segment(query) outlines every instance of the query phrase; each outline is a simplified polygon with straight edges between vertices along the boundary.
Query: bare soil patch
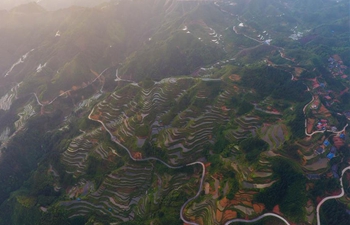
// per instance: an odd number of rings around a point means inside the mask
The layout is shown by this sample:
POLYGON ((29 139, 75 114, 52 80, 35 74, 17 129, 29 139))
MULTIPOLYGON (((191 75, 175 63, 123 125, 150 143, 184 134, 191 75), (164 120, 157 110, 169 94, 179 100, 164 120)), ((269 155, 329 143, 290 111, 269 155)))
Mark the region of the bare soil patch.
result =
POLYGON ((300 77, 300 74, 305 70, 303 68, 299 67, 295 67, 295 75, 296 77, 300 77))
POLYGON ((331 115, 331 114, 327 108, 322 104, 318 112, 320 114, 322 114, 326 117, 330 117, 331 115))
POLYGON ((241 76, 237 74, 233 74, 229 76, 229 79, 233 81, 240 81, 241 80, 241 76))
POLYGON ((307 133, 311 134, 310 133, 312 132, 315 121, 315 119, 308 118, 307 121, 307 133))

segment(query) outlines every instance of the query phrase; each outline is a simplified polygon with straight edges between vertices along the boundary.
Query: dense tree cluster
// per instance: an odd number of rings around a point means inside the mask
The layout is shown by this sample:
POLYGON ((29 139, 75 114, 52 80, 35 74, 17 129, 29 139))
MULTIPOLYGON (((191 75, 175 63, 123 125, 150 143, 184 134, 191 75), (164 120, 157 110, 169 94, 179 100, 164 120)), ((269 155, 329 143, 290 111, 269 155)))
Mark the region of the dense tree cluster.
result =
POLYGON ((346 213, 347 207, 347 206, 339 201, 335 200, 332 199, 325 202, 322 206, 320 212, 321 210, 321 218, 322 224, 337 225, 345 225, 349 224, 350 218, 350 214, 346 213))
POLYGON ((305 185, 306 183, 306 179, 300 172, 295 169, 293 164, 286 159, 280 158, 275 158, 273 162, 272 168, 278 180, 270 187, 260 192, 257 196, 256 200, 265 204, 265 205, 268 210, 272 210, 274 206, 279 205, 281 212, 288 216, 296 221, 303 221, 305 213, 303 209, 307 201, 306 189, 305 185))
POLYGON ((248 87, 255 89, 258 98, 265 98, 271 96, 276 99, 283 99, 289 101, 298 102, 302 102, 306 100, 310 95, 306 92, 307 88, 301 81, 291 81, 291 74, 288 73, 282 70, 267 66, 253 66, 251 67, 247 67, 243 69, 242 84, 248 87))
POLYGON ((254 137, 255 138, 247 138, 240 142, 239 147, 245 154, 245 157, 247 161, 251 163, 256 161, 259 157, 260 153, 267 150, 269 146, 266 142, 258 138, 254 137))
POLYGON ((290 127, 292 132, 292 136, 296 138, 303 138, 305 135, 305 117, 303 112, 303 108, 304 104, 297 104, 295 108, 295 115, 293 119, 288 122, 288 126, 290 127))

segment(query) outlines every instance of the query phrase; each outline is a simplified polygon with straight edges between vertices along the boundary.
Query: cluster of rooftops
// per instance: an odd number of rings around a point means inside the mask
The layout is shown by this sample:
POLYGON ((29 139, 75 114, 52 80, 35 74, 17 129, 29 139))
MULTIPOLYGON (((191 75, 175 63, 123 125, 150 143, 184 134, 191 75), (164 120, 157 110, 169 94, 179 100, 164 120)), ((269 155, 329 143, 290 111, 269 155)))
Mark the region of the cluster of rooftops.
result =
MULTIPOLYGON (((325 147, 327 147, 331 145, 330 141, 327 139, 323 142, 323 146, 321 146, 316 150, 315 151, 316 154, 320 154, 319 155, 324 153, 325 151, 325 147)), ((330 152, 327 154, 327 158, 330 159, 334 158, 337 152, 337 148, 335 146, 331 146, 330 148, 330 152)), ((338 136, 342 139, 345 139, 345 134, 342 133, 338 136)))

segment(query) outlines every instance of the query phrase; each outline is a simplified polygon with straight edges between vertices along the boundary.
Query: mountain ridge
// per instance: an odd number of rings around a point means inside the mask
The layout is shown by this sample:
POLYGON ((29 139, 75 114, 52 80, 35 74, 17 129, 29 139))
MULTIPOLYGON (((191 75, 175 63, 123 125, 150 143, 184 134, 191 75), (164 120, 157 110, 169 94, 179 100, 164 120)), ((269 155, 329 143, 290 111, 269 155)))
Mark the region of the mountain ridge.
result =
POLYGON ((114 1, 89 8, 75 6, 68 8, 31 14, 8 11, 0 16, 0 137, 0 224, 111 224, 226 224, 246 220, 270 223, 278 218, 263 218, 276 213, 290 223, 315 224, 319 214, 325 222, 347 223, 346 204, 327 201, 321 208, 334 210, 318 211, 320 199, 339 191, 339 172, 348 167, 350 138, 348 133, 350 72, 349 67, 348 18, 345 1, 326 1, 314 6, 316 0, 300 1, 284 0, 196 2, 145 0, 141 1, 114 1))

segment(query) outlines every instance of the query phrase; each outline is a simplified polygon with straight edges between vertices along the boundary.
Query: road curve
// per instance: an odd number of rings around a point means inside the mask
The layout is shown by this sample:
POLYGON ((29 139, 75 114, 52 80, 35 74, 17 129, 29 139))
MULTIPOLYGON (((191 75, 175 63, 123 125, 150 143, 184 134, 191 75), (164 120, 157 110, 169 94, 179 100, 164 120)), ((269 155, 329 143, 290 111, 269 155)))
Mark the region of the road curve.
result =
POLYGON ((309 137, 313 137, 312 136, 317 133, 321 133, 330 132, 334 134, 338 134, 338 135, 343 132, 344 132, 347 127, 348 127, 348 123, 344 126, 342 130, 338 131, 327 130, 315 131, 311 133, 308 133, 307 130, 307 122, 306 109, 308 106, 309 105, 316 99, 314 98, 316 97, 312 96, 312 100, 304 106, 303 111, 305 119, 305 135, 309 137))
POLYGON ((44 106, 39 100, 36 94, 37 93, 33 93, 33 94, 35 97, 38 104, 38 105, 43 106, 44 106))
POLYGON ((126 151, 131 159, 134 161, 142 162, 151 160, 155 160, 160 162, 166 166, 173 169, 178 169, 183 167, 185 166, 172 166, 168 164, 162 160, 154 157, 145 158, 141 159, 137 159, 133 157, 130 151, 127 147, 120 143, 112 133, 101 120, 96 120, 91 118, 91 114, 93 113, 93 110, 92 110, 88 117, 89 119, 100 123, 109 134, 111 138, 112 141, 117 144, 125 150, 127 150, 126 151))
MULTIPOLYGON (((154 157, 145 158, 141 159, 137 159, 133 157, 129 149, 118 141, 111 131, 107 128, 105 124, 100 120, 96 120, 91 118, 91 116, 94 110, 92 110, 89 115, 88 117, 89 119, 100 123, 109 134, 111 138, 112 141, 117 144, 124 149, 132 160, 138 162, 142 162, 152 160, 158 161, 160 162, 169 168, 173 169, 177 169, 185 167, 183 165, 179 166, 172 166, 168 164, 162 160, 154 157)), ((202 176, 200 183, 199 189, 196 195, 185 202, 181 208, 180 213, 180 217, 183 222, 189 224, 194 225, 198 225, 197 223, 189 221, 186 220, 183 215, 183 211, 186 205, 191 201, 197 198, 200 194, 203 188, 203 184, 205 175, 205 167, 204 163, 197 161, 192 163, 186 164, 186 166, 190 166, 194 165, 199 164, 203 167, 202 176)))
MULTIPOLYGON (((341 192, 339 195, 326 197, 317 205, 316 214, 317 212, 317 225, 321 225, 320 220, 319 210, 323 203, 328 200, 333 199, 341 198, 344 194, 344 190, 342 180, 342 178, 344 174, 347 170, 350 170, 350 166, 349 166, 345 168, 344 168, 341 175, 340 180, 341 188, 341 192)), ((225 223, 225 225, 228 225, 234 222, 238 222, 249 223, 255 222, 265 217, 271 216, 274 217, 281 219, 285 224, 290 225, 290 223, 282 217, 279 215, 272 213, 266 213, 252 220, 236 219, 231 220, 225 223)), ((313 102, 315 98, 312 95, 312 100, 304 106, 303 111, 305 118, 305 135, 312 137, 314 134, 319 133, 324 133, 325 131, 315 131, 309 134, 307 131, 307 123, 306 110, 307 106, 313 102)), ((348 125, 347 123, 342 130, 337 132, 331 132, 333 131, 327 130, 327 131, 332 133, 337 134, 344 132, 348 125)), ((284 56, 286 55, 280 50, 279 49, 280 56, 285 59, 290 61, 294 61, 284 56)), ((243 34, 246 37, 252 40, 257 41, 261 43, 260 41, 250 37, 243 34)), ((237 34, 239 34, 237 31, 235 26, 232 27, 233 31, 237 34)), ((284 51, 283 47, 281 49, 284 51)), ((238 20, 240 21, 239 18, 238 16, 238 20)))
POLYGON ((342 170, 342 171, 340 179, 341 191, 341 193, 339 195, 331 196, 325 198, 318 204, 316 209, 317 219, 317 225, 321 225, 320 218, 320 214, 319 212, 321 207, 324 202, 331 199, 335 199, 343 197, 345 192, 344 191, 343 183, 342 180, 344 173, 348 170, 350 170, 350 166, 347 167, 342 170))
MULTIPOLYGON (((160 162, 169 168, 176 169, 182 168, 185 166, 172 166, 168 164, 162 160, 154 157, 152 157, 141 159, 135 159, 128 148, 119 142, 118 142, 116 138, 112 133, 101 120, 96 120, 91 118, 91 116, 93 112, 93 110, 92 110, 88 117, 91 120, 99 122, 109 134, 111 138, 112 141, 117 144, 125 150, 133 161, 137 161, 141 162, 144 161, 155 160, 160 162)), ((202 175, 199 188, 197 194, 193 197, 187 200, 182 206, 180 212, 180 217, 183 222, 190 225, 198 225, 197 223, 189 221, 184 218, 184 213, 183 213, 186 206, 190 202, 197 198, 200 194, 203 188, 203 186, 205 175, 205 167, 204 163, 198 161, 191 163, 185 165, 188 166, 192 166, 198 164, 202 166, 202 175)), ((252 220, 236 219, 228 221, 225 225, 227 225, 234 222, 244 222, 248 223, 255 222, 265 217, 272 216, 280 219, 286 223, 288 225, 290 225, 289 222, 282 217, 276 214, 272 213, 266 213, 252 220)))
POLYGON ((185 202, 181 208, 180 213, 180 217, 183 222, 187 224, 194 225, 198 225, 197 223, 189 221, 186 220, 183 215, 184 209, 188 203, 197 198, 200 194, 203 189, 203 185, 205 174, 205 167, 204 163, 200 162, 195 162, 185 165, 187 166, 191 166, 196 164, 200 164, 202 167, 202 176, 199 189, 196 195, 193 197, 189 199, 185 202))
POLYGON ((277 214, 273 213, 266 213, 256 218, 251 220, 239 219, 234 219, 229 221, 224 224, 227 225, 228 225, 232 223, 236 222, 251 223, 256 222, 261 219, 267 217, 275 217, 281 219, 285 224, 290 225, 290 223, 285 219, 281 216, 277 214))

